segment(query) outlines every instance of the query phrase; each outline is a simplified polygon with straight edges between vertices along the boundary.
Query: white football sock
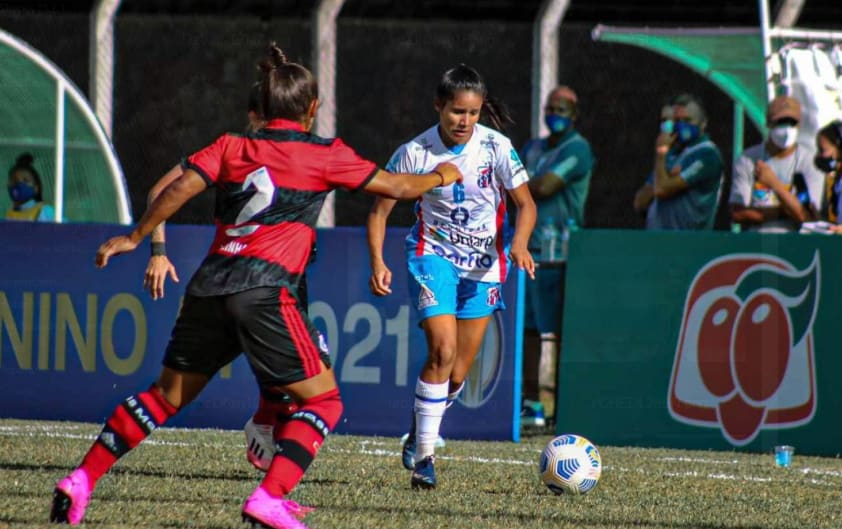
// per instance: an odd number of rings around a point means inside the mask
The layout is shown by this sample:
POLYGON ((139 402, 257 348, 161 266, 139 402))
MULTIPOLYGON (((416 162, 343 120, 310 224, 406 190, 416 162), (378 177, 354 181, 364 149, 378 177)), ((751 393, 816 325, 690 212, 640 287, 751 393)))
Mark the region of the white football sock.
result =
POLYGON ((465 385, 464 379, 461 384, 454 391, 449 393, 447 397, 447 401, 446 406, 448 408, 458 399, 465 385))
POLYGON ((423 382, 419 377, 416 386, 414 407, 416 420, 416 441, 417 445, 415 458, 416 462, 434 454, 435 442, 439 434, 440 425, 445 411, 449 384, 445 382, 440 384, 423 382))

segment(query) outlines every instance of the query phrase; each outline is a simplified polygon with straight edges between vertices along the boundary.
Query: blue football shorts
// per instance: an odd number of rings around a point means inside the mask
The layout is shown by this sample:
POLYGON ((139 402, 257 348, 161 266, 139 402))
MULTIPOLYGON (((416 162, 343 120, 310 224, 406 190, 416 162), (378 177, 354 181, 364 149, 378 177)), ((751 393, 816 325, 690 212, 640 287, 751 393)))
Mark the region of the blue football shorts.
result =
POLYGON ((445 258, 435 255, 425 255, 421 256, 409 256, 408 263, 410 300, 419 317, 419 322, 437 315, 454 315, 458 319, 470 319, 488 316, 495 311, 504 309, 505 305, 502 298, 502 284, 498 282, 482 282, 459 277, 457 268, 445 258))

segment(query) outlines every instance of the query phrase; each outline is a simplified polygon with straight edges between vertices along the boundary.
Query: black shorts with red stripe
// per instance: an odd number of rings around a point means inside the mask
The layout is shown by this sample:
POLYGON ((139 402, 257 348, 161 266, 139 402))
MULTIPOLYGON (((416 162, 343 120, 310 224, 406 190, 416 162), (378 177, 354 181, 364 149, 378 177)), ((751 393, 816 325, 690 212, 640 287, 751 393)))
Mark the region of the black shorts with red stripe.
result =
POLYGON ((302 307, 286 287, 259 287, 227 295, 203 297, 187 295, 177 320, 162 365, 178 371, 204 374, 211 377, 220 369, 244 352, 260 386, 282 386, 313 377, 322 371, 321 363, 331 366, 326 344, 302 307))

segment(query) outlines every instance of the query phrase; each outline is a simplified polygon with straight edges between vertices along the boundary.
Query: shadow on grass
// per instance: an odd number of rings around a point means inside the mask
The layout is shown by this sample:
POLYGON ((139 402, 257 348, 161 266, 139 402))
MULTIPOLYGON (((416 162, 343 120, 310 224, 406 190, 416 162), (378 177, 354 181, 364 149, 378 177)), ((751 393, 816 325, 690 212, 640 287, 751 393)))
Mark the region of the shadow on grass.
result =
MULTIPOLYGON (((46 511, 43 520, 35 520, 12 516, 0 515, 0 527, 11 526, 28 526, 63 527, 67 527, 67 525, 57 525, 49 523, 49 513, 46 511)), ((129 520, 116 520, 92 521, 85 519, 82 523, 87 526, 116 527, 148 527, 148 522, 141 521, 133 522, 129 520)), ((195 524, 191 522, 179 522, 160 520, 156 522, 155 527, 182 528, 195 528, 195 524)), ((219 524, 203 524, 201 529, 231 529, 231 525, 226 523, 219 524)))
MULTIPOLYGON (((115 475, 136 475, 169 479, 204 479, 226 481, 240 481, 254 479, 263 475, 257 471, 251 472, 247 468, 241 472, 234 472, 228 471, 216 473, 190 471, 187 465, 181 468, 176 467, 172 470, 163 471, 116 467, 109 470, 108 474, 115 475)), ((72 471, 74 467, 62 465, 54 465, 15 463, 0 463, 0 471, 6 470, 11 471, 37 471, 41 472, 52 471, 68 473, 72 471)))
MULTIPOLYGON (((616 529, 648 527, 669 527, 677 529, 723 529, 723 525, 712 523, 625 520, 585 519, 556 513, 551 516, 545 516, 533 514, 525 514, 493 512, 482 514, 475 512, 461 512, 454 509, 426 508, 418 508, 414 506, 406 508, 394 507, 349 507, 345 505, 331 504, 323 502, 318 502, 317 507, 323 509, 335 509, 339 511, 348 511, 362 513, 378 513, 386 515, 394 519, 399 512, 401 516, 414 517, 422 513, 434 517, 439 516, 462 519, 475 517, 496 520, 511 520, 511 527, 516 527, 521 524, 543 520, 547 522, 547 527, 558 526, 560 522, 584 529, 591 526, 610 526, 616 529)), ((776 529, 768 526, 739 524, 727 526, 727 529, 776 529)), ((424 494, 430 492, 420 492, 424 494)))

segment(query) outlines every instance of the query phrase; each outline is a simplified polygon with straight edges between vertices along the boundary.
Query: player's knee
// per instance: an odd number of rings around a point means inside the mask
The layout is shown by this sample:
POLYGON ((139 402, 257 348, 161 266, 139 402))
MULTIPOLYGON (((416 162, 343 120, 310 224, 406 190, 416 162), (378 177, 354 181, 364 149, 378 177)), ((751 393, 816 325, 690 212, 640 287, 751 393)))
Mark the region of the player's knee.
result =
POLYGON ((325 436, 334 429, 338 423, 344 409, 340 394, 338 389, 334 389, 318 395, 304 400, 300 403, 300 408, 291 416, 290 420, 298 420, 309 423, 316 429, 321 431, 325 436))
POLYGON ((453 365, 456 357, 456 349, 455 344, 450 343, 447 341, 439 341, 431 344, 428 354, 430 364, 436 367, 448 367, 453 365))

